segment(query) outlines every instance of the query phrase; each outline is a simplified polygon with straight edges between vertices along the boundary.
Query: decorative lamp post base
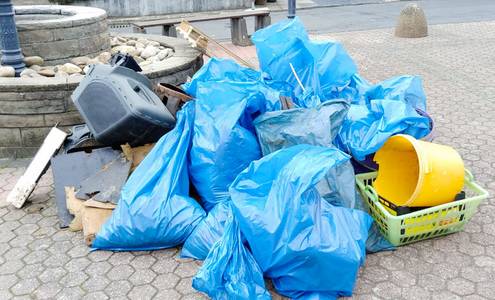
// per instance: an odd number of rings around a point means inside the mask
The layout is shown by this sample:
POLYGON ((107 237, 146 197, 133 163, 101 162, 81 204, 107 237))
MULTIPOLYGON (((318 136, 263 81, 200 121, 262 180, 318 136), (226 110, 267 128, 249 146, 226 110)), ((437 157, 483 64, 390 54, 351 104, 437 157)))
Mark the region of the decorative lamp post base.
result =
POLYGON ((17 32, 15 23, 13 6, 10 0, 0 0, 0 44, 2 49, 1 52, 2 54, 1 63, 3 65, 11 66, 15 69, 17 77, 24 70, 25 66, 17 32))

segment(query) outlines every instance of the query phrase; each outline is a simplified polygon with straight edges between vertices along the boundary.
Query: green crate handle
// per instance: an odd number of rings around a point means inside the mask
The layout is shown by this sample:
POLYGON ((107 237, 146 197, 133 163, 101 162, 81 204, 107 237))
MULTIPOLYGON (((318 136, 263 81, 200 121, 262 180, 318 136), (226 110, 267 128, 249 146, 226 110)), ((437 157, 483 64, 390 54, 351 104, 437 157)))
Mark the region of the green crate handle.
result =
MULTIPOLYGON (((365 192, 367 195, 373 202, 378 203, 379 201, 379 197, 375 189, 370 185, 366 185, 365 188, 365 192)), ((474 177, 470 171, 466 169, 465 170, 465 178, 468 182, 473 183, 474 181, 474 177)))
POLYGON ((373 202, 378 203, 379 196, 378 195, 375 189, 370 185, 366 185, 365 188, 365 192, 367 195, 373 202))

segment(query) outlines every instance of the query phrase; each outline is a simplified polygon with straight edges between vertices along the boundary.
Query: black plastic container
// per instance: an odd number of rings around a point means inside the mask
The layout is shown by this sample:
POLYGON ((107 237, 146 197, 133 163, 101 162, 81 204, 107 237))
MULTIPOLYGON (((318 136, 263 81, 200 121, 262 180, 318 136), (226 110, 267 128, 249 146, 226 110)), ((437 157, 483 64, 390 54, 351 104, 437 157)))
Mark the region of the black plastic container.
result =
POLYGON ((104 65, 91 65, 87 74, 73 93, 71 97, 77 108, 97 141, 105 145, 118 145, 128 143, 132 146, 155 142, 175 125, 175 119, 152 89, 152 84, 145 76, 125 67, 104 65))

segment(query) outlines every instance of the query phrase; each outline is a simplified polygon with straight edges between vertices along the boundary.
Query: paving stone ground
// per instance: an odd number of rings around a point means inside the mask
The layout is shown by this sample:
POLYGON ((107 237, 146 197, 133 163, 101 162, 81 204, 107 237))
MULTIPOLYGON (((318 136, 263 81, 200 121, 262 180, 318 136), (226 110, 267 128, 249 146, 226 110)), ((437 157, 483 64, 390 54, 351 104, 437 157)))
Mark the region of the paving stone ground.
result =
MULTIPOLYGON (((83 242, 82 234, 58 229, 52 179, 50 170, 41 180, 27 205, 21 209, 0 205, 0 299, 186 299, 201 299, 207 297, 192 290, 191 280, 201 263, 178 258, 178 248, 151 252, 90 252, 83 242)), ((423 76, 428 102, 428 108, 435 121, 435 141, 456 147, 477 179, 493 196, 495 188, 495 22, 430 26, 430 36, 420 39, 399 39, 394 37, 391 29, 333 34, 316 37, 321 39, 332 38, 342 41, 359 66, 361 74, 374 82, 399 74, 417 74, 423 76)), ((491 197, 481 207, 463 232, 402 247, 396 251, 369 255, 357 282, 354 299, 495 299, 495 206, 491 197)), ((0 163, 0 204, 26 166, 26 161, 5 161, 0 163)))

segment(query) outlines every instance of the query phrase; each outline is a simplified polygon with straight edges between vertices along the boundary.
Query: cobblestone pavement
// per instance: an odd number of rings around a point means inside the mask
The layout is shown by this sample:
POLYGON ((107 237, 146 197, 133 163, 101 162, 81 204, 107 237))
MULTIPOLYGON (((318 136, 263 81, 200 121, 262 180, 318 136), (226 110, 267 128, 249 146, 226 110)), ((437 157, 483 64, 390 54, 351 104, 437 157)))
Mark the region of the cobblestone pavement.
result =
MULTIPOLYGON (((178 258, 178 249, 173 249, 151 252, 89 252, 82 239, 82 234, 59 229, 53 199, 54 194, 51 173, 47 172, 31 197, 31 202, 20 210, 9 207, 0 208, 0 299, 42 299, 94 299, 119 298, 142 299, 200 299, 206 297, 192 290, 191 279, 201 263, 178 258)), ((358 64, 363 75, 374 82, 399 74, 418 74, 423 76, 430 112, 434 116, 436 141, 456 147, 479 182, 493 194, 495 193, 495 54, 495 22, 432 26, 429 37, 421 39, 397 39, 387 30, 331 34, 317 38, 334 38, 343 42, 358 64)), ((495 299, 495 208, 492 197, 480 206, 479 210, 464 232, 403 247, 396 251, 369 255, 365 267, 361 270, 355 291, 355 298, 366 299, 495 299)), ((4 199, 22 172, 25 161, 0 163, 0 199, 4 199)))

